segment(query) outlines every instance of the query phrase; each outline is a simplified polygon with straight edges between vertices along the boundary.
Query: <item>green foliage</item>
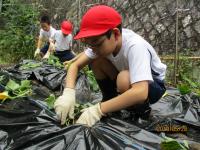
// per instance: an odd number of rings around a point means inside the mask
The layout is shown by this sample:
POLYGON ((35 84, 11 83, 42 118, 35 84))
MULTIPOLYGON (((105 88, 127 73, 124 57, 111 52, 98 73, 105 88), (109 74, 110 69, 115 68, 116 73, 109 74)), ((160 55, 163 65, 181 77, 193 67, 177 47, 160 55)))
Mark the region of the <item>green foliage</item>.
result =
POLYGON ((178 73, 176 77, 177 77, 177 85, 174 85, 174 64, 172 60, 165 60, 164 62, 167 66, 166 80, 167 85, 177 86, 177 87, 180 91, 181 94, 188 94, 192 92, 198 94, 200 97, 200 84, 198 80, 200 80, 199 75, 200 64, 200 60, 192 60, 187 57, 194 56, 194 52, 192 50, 188 49, 183 49, 179 55, 178 68, 177 73, 178 73))
POLYGON ((60 63, 62 62, 59 61, 59 58, 53 55, 50 55, 47 61, 47 63, 54 66, 58 68, 64 68, 64 65, 60 63))
POLYGON ((48 98, 45 99, 45 100, 47 104, 49 109, 53 109, 53 108, 56 98, 54 94, 50 94, 48 98))
POLYGON ((3 76, 2 74, 0 77, 0 83, 2 83, 5 78, 4 74, 3 76))
POLYGON ((6 89, 3 93, 3 95, 1 95, 1 98, 3 101, 7 99, 15 99, 20 97, 24 97, 30 95, 32 91, 31 88, 31 84, 29 80, 25 80, 21 81, 21 83, 19 84, 14 81, 10 79, 6 85, 5 88, 6 89))
POLYGON ((77 104, 76 102, 74 112, 75 116, 74 114, 74 119, 67 118, 66 120, 66 124, 65 122, 66 126, 76 123, 75 122, 80 116, 82 112, 82 110, 91 106, 93 105, 89 103, 83 104, 77 104))
POLYGON ((31 58, 33 54, 33 52, 35 48, 35 36, 38 31, 38 17, 39 13, 34 5, 25 4, 21 3, 17 0, 7 0, 3 2, 8 5, 3 6, 2 10, 3 10, 0 17, 5 19, 5 24, 4 28, 0 31, 0 58, 6 62, 15 62, 22 58, 31 58))
POLYGON ((177 86, 181 94, 188 94, 192 92, 196 93, 199 97, 200 95, 200 83, 196 83, 184 75, 181 75, 182 79, 180 83, 177 85, 179 86, 177 86))
POLYGON ((180 84, 179 83, 178 88, 181 94, 187 94, 191 92, 191 91, 190 87, 186 84, 182 84, 184 83, 180 84))
POLYGON ((96 81, 94 74, 92 70, 89 70, 89 67, 87 66, 83 68, 83 72, 85 73, 87 77, 89 82, 90 88, 92 91, 97 92, 99 89, 99 87, 96 81))
MULTIPOLYGON (((196 80, 199 80, 193 77, 194 62, 192 62, 192 61, 188 59, 188 56, 184 56, 184 55, 180 57, 179 68, 178 84, 177 86, 179 90, 181 93, 182 94, 188 94, 192 92, 193 92, 199 95, 200 97, 200 83, 196 82, 196 80)), ((199 61, 195 62, 195 65, 198 67, 199 66, 198 62, 199 61)))
POLYGON ((27 70, 39 67, 42 65, 42 62, 34 63, 36 62, 30 62, 26 64, 23 64, 22 67, 21 65, 19 69, 22 70, 27 70))
POLYGON ((164 137, 164 139, 161 143, 161 149, 164 150, 188 150, 189 148, 188 142, 184 140, 182 143, 177 141, 177 140, 167 137, 164 137))

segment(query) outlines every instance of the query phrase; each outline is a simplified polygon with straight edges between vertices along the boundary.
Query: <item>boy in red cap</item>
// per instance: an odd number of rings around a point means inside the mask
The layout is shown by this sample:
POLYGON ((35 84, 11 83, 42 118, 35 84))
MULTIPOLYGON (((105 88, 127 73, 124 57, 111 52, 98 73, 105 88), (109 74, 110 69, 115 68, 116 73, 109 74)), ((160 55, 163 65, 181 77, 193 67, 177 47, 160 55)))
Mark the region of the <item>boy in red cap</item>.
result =
POLYGON ((67 21, 63 21, 61 24, 61 30, 57 30, 54 35, 50 37, 50 45, 49 49, 47 53, 44 57, 44 58, 48 58, 51 52, 55 51, 54 54, 54 55, 58 57, 61 62, 69 61, 70 60, 74 58, 74 55, 72 51, 72 27, 73 29, 71 22, 67 21))
POLYGON ((103 98, 102 102, 88 108, 84 109, 80 117, 77 121, 77 123, 84 124, 91 126, 93 125, 108 113, 118 111, 122 109, 127 109, 136 113, 141 118, 148 117, 151 110, 148 104, 152 104, 156 102, 161 98, 165 91, 164 81, 166 69, 166 65, 161 62, 153 47, 139 35, 128 29, 121 28, 122 19, 118 12, 113 8, 103 5, 98 5, 89 9, 83 17, 80 27, 80 32, 73 39, 82 39, 80 40, 89 46, 85 51, 69 68, 66 80, 66 85, 62 95, 56 101, 54 107, 57 114, 61 120, 61 124, 64 124, 67 116, 73 118, 74 114, 75 96, 75 85, 78 71, 86 65, 91 63, 91 67, 94 73, 99 86, 102 92, 103 98))
POLYGON ((40 20, 40 24, 41 26, 39 38, 37 45, 37 49, 35 50, 34 57, 39 56, 37 55, 41 55, 42 57, 47 53, 49 46, 49 39, 52 35, 53 37, 56 31, 56 29, 51 26, 51 24, 50 20, 48 16, 42 16, 40 20), (43 47, 42 46, 43 43, 45 43, 43 47))

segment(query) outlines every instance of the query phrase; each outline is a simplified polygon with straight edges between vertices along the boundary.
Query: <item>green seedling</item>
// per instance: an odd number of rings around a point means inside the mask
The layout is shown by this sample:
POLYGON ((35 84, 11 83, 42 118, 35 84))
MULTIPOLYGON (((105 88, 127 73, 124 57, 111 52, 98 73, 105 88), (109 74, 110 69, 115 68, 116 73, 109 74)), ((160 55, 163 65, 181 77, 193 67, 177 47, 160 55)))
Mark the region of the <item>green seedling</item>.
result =
POLYGON ((94 74, 92 70, 89 70, 88 66, 87 66, 83 68, 83 71, 86 75, 88 79, 90 87, 91 90, 95 92, 99 91, 99 87, 95 78, 94 74))
POLYGON ((189 150, 189 145, 187 141, 185 139, 183 142, 179 142, 176 140, 168 137, 164 137, 164 139, 161 143, 161 150, 189 150))
POLYGON ((4 92, 0 93, 1 97, 0 95, 0 100, 6 101, 4 100, 9 99, 14 99, 22 97, 27 97, 25 96, 31 95, 32 91, 31 89, 31 85, 29 80, 25 80, 21 81, 21 83, 19 84, 14 81, 10 79, 5 87, 6 90, 4 92))
POLYGON ((60 62, 59 58, 53 55, 50 55, 47 61, 47 63, 54 66, 55 67, 60 68, 64 68, 64 65, 60 63, 60 62))
POLYGON ((28 62, 30 63, 24 64, 18 68, 21 70, 26 70, 36 68, 41 66, 42 65, 41 61, 40 63, 28 62))

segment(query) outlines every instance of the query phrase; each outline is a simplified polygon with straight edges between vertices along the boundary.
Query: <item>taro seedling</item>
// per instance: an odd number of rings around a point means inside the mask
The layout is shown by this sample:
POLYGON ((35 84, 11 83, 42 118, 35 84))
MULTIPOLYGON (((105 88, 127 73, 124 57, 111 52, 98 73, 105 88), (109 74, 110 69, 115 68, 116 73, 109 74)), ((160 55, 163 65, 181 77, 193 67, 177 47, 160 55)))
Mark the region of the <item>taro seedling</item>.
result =
POLYGON ((97 92, 99 89, 98 85, 93 72, 94 71, 90 70, 88 66, 87 66, 83 68, 83 72, 85 73, 87 77, 89 82, 90 88, 92 91, 97 92))
POLYGON ((47 61, 48 64, 53 65, 53 66, 61 69, 62 68, 64 68, 64 65, 60 63, 60 62, 59 58, 53 55, 50 55, 47 61))
POLYGON ((182 141, 184 142, 179 142, 176 140, 172 138, 167 137, 165 136, 163 141, 161 143, 161 150, 189 150, 189 145, 187 141, 185 140, 182 141))
POLYGON ((43 64, 41 62, 37 63, 33 62, 29 62, 29 63, 24 64, 18 68, 21 70, 27 70, 36 68, 41 66, 43 64))
POLYGON ((0 100, 5 101, 7 99, 15 99, 21 97, 25 97, 29 95, 31 95, 32 91, 31 89, 31 85, 29 80, 25 80, 21 81, 21 83, 19 84, 14 81, 10 79, 6 85, 5 87, 5 91, 1 92, 0 95, 0 100))

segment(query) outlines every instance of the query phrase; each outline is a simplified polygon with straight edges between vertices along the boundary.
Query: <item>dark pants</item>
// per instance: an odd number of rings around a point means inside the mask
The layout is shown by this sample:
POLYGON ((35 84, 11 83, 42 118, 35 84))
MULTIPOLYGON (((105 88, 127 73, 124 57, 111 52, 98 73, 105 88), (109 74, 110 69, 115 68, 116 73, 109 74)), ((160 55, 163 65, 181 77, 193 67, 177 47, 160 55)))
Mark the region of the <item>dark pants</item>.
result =
POLYGON ((70 60, 74 58, 75 56, 72 52, 71 50, 67 50, 63 51, 57 51, 53 54, 57 57, 58 57, 61 62, 69 61, 70 60))
POLYGON ((153 104, 157 102, 162 96, 165 92, 166 90, 165 86, 164 81, 158 80, 159 79, 154 79, 154 82, 153 82, 149 84, 149 88, 148 99, 150 104, 153 104))
MULTIPOLYGON (((70 51, 72 50, 66 50, 64 51, 57 51, 53 54, 57 57, 58 57, 61 62, 64 62, 72 59, 76 56, 70 51)), ((47 52, 49 48, 49 44, 50 44, 48 41, 40 51, 44 56, 47 52)))
POLYGON ((46 54, 49 48, 50 43, 48 42, 41 48, 40 52, 44 55, 46 54))

